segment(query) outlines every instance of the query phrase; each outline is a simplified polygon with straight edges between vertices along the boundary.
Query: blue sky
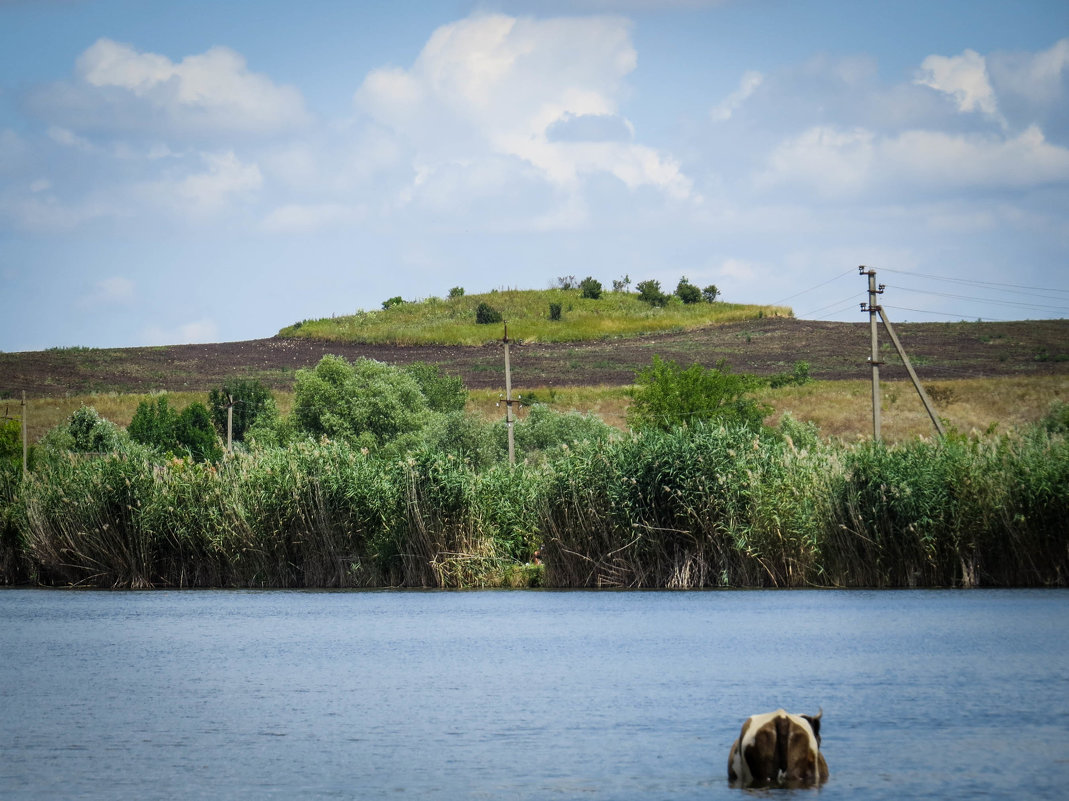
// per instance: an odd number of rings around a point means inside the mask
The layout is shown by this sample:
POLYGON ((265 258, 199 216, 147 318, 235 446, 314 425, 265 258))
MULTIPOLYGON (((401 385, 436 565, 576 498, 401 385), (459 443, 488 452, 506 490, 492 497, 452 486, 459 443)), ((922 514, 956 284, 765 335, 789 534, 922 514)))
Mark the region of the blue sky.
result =
POLYGON ((746 0, 523 2, 156 2, 95 0, 0 0, 0 350, 174 344, 262 338, 295 321, 378 308, 385 298, 442 296, 459 284, 470 293, 505 287, 544 288, 565 275, 658 280, 670 290, 683 274, 699 286, 716 283, 726 301, 790 304, 800 317, 859 321, 865 286, 856 265, 871 265, 888 288, 882 299, 893 321, 1069 317, 1069 5, 1062 0, 881 2, 746 0))

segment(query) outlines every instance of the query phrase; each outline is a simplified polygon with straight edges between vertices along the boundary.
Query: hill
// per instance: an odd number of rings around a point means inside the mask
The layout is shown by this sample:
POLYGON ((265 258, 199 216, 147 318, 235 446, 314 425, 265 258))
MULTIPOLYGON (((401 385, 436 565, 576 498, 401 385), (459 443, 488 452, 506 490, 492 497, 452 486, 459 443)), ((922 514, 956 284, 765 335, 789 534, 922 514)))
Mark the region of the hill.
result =
POLYGON ((701 301, 701 291, 691 287, 699 302, 682 303, 677 296, 662 296, 663 306, 643 301, 638 294, 623 292, 602 292, 599 297, 583 297, 579 289, 506 290, 474 295, 460 295, 444 299, 433 297, 417 302, 404 302, 399 296, 385 302, 382 310, 358 312, 354 315, 302 321, 279 331, 280 338, 302 338, 351 343, 409 345, 483 345, 502 339, 502 323, 478 322, 480 308, 509 323, 509 338, 528 343, 574 342, 693 330, 716 324, 768 317, 792 317, 790 308, 701 301))
MULTIPOLYGON (((503 387, 503 362, 500 342, 473 346, 359 344, 304 338, 272 338, 240 342, 127 349, 62 348, 36 352, 0 353, 0 397, 16 397, 20 390, 35 398, 97 392, 206 391, 229 377, 253 377, 276 389, 291 389, 296 369, 313 366, 327 352, 353 359, 363 356, 395 364, 423 361, 439 364, 448 373, 461 376, 471 389, 503 387)), ((717 324, 692 330, 580 342, 516 342, 512 349, 513 384, 518 387, 550 387, 631 384, 638 369, 649 363, 654 354, 686 364, 696 362, 710 367, 723 358, 737 371, 768 375, 787 370, 797 361, 808 361, 813 379, 836 380, 868 378, 869 331, 868 324, 766 318, 717 324)), ((1069 374, 1069 319, 998 323, 915 323, 895 326, 923 380, 1069 374)), ((881 335, 888 364, 883 373, 886 378, 905 377, 886 337, 881 335)))

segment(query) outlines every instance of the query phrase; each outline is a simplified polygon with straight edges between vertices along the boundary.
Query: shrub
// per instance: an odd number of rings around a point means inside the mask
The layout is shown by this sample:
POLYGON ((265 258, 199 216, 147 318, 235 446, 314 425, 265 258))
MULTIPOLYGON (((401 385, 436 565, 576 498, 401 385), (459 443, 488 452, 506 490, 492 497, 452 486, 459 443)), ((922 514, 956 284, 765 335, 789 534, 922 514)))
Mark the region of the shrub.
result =
POLYGON ((401 296, 394 296, 382 302, 382 309, 387 310, 394 306, 402 305, 405 302, 401 296))
POLYGON ((298 428, 316 438, 324 437, 341 439, 358 446, 383 446, 406 434, 417 431, 424 423, 429 406, 415 378, 401 369, 371 359, 361 358, 351 364, 342 357, 327 355, 311 370, 299 370, 296 376, 293 414, 298 428))
POLYGON ((548 453, 562 453, 561 445, 571 446, 578 442, 587 441, 602 441, 607 439, 614 429, 594 415, 586 415, 576 412, 561 413, 541 404, 531 406, 527 417, 515 424, 514 433, 517 448, 523 458, 530 458, 538 452, 548 453))
POLYGON ((719 295, 719 291, 716 285, 709 285, 702 290, 702 296, 704 301, 708 303, 714 303, 719 295))
POLYGON ((799 361, 795 363, 791 372, 782 372, 775 374, 769 378, 769 386, 774 389, 785 386, 794 385, 801 386, 807 384, 811 379, 809 371, 810 367, 809 363, 805 361, 799 361))
POLYGON ((485 302, 480 302, 476 312, 476 324, 488 324, 499 323, 503 319, 501 313, 485 302))
POLYGON ((421 362, 415 362, 401 369, 414 378, 427 401, 428 407, 433 411, 445 413, 464 410, 468 394, 462 378, 458 376, 450 376, 443 373, 438 365, 421 362))
POLYGON ((177 441, 175 433, 178 417, 178 412, 169 406, 166 395, 159 395, 154 402, 147 400, 139 402, 128 428, 128 435, 135 441, 158 449, 164 453, 170 453, 177 449, 177 441))
POLYGON ((222 458, 223 452, 212 422, 210 413, 205 405, 199 402, 194 402, 185 408, 178 416, 175 427, 175 437, 178 448, 188 451, 195 462, 214 462, 222 458))
POLYGON ((94 407, 83 406, 71 415, 68 422, 68 430, 72 439, 72 450, 83 452, 109 452, 117 449, 120 442, 120 436, 118 427, 100 416, 94 407))
POLYGON ((600 299, 602 292, 602 286, 600 282, 592 277, 588 276, 580 283, 581 297, 591 299, 600 299))
POLYGON ((667 305, 668 297, 661 290, 659 282, 655 280, 647 280, 638 283, 636 286, 639 294, 639 299, 655 307, 663 307, 667 305))
POLYGON ((654 428, 667 431, 681 425, 688 425, 703 420, 742 426, 754 430, 758 429, 771 409, 745 396, 759 384, 757 377, 747 374, 733 374, 727 364, 721 359, 714 368, 705 368, 696 363, 683 370, 675 361, 664 361, 654 355, 651 365, 644 368, 636 375, 637 388, 632 391, 632 403, 628 413, 628 423, 637 428, 654 428))
POLYGON ((625 274, 621 279, 613 279, 613 293, 625 293, 629 291, 629 287, 631 283, 629 276, 625 274))
POLYGON ((576 288, 576 280, 574 275, 567 276, 558 277, 557 282, 559 288, 565 290, 570 290, 576 288))
POLYGON ((675 293, 684 304, 695 304, 701 302, 702 298, 702 294, 698 287, 690 283, 684 275, 678 283, 675 293))
POLYGON ((1047 413, 1040 422, 1041 427, 1050 433, 1056 433, 1069 434, 1069 404, 1061 401, 1055 400, 1051 404, 1047 413))
POLYGON ((448 295, 450 299, 462 297, 465 293, 465 289, 461 286, 457 286, 450 289, 448 295))
POLYGON ((21 431, 21 421, 13 419, 0 419, 0 460, 21 463, 22 446, 21 431))
POLYGON ((549 318, 553 321, 561 321, 562 306, 561 303, 555 302, 549 303, 549 318))
POLYGON ((233 412, 232 438, 236 442, 243 441, 246 433, 259 417, 275 405, 270 392, 260 381, 253 379, 227 380, 220 388, 211 390, 209 394, 209 403, 212 421, 220 436, 226 438, 227 432, 228 412, 227 408, 232 397, 234 403, 233 412))

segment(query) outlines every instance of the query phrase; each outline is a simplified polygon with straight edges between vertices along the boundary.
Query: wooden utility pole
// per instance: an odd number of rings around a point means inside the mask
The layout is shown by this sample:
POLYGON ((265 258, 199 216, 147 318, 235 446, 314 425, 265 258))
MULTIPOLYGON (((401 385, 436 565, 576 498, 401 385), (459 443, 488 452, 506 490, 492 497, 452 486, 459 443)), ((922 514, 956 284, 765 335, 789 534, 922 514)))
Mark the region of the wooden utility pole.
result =
MULTIPOLYGON (((868 276, 868 286, 869 300, 867 306, 870 318, 871 342, 871 354, 869 359, 871 366, 873 435, 874 441, 880 441, 881 437, 879 370, 880 363, 879 358, 877 325, 878 305, 876 301, 877 294, 882 293, 884 289, 882 285, 877 289, 875 278, 876 274, 875 270, 867 270, 863 265, 859 267, 859 274, 868 276)), ((861 303, 862 312, 866 310, 866 304, 861 303)))
POLYGON ((26 394, 24 389, 21 393, 21 414, 22 436, 22 471, 23 479, 28 478, 28 430, 27 409, 26 394))
MULTIPOLYGON (((873 404, 874 440, 880 440, 880 411, 877 330, 876 318, 879 317, 888 333, 933 424, 940 436, 945 436, 945 431, 925 390, 920 382, 907 354, 882 306, 876 303, 876 295, 884 293, 884 284, 876 288, 874 269, 866 271, 864 266, 859 266, 859 273, 868 276, 869 288, 869 300, 867 307, 870 317, 872 345, 872 353, 871 357, 873 376, 873 404)), ((866 304, 861 304, 862 311, 866 311, 866 304)))
POLYGON ((506 417, 508 444, 508 449, 509 465, 515 465, 515 454, 514 435, 512 411, 511 379, 509 345, 509 341, 507 333, 507 320, 504 324, 504 335, 503 339, 504 347, 505 369, 506 393, 505 401, 506 407, 506 417))
POLYGON ((232 441, 233 413, 234 401, 233 396, 228 393, 227 420, 227 452, 232 453, 232 441))

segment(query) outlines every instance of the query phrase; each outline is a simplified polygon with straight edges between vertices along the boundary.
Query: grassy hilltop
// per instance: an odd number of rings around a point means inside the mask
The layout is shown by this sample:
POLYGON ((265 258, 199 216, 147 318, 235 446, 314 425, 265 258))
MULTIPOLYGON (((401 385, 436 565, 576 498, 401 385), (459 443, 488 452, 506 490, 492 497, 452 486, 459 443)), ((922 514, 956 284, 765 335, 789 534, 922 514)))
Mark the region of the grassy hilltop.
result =
POLYGON ((685 303, 670 295, 665 306, 650 305, 634 293, 603 292, 599 299, 583 298, 580 289, 519 290, 509 289, 480 294, 397 303, 381 310, 359 312, 353 315, 302 321, 280 330, 279 337, 399 345, 479 345, 502 339, 502 324, 478 324, 475 317, 480 304, 487 304, 509 324, 509 337, 526 342, 571 342, 633 336, 670 331, 689 331, 713 324, 769 317, 793 317, 788 307, 712 302, 685 303), (560 320, 551 319, 551 304, 560 304, 560 320))

